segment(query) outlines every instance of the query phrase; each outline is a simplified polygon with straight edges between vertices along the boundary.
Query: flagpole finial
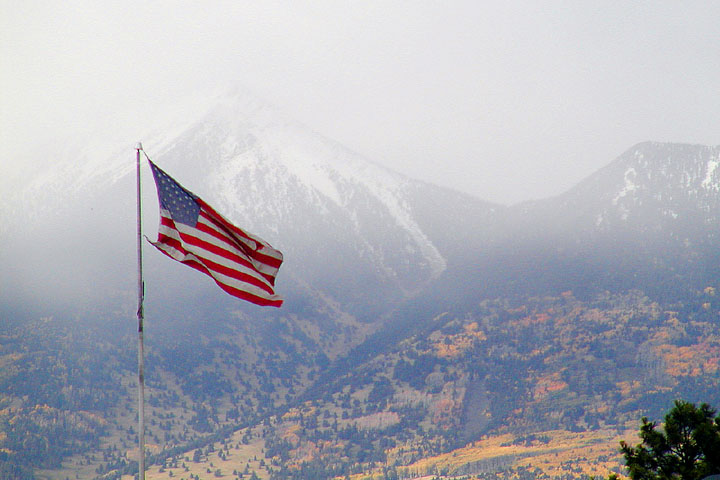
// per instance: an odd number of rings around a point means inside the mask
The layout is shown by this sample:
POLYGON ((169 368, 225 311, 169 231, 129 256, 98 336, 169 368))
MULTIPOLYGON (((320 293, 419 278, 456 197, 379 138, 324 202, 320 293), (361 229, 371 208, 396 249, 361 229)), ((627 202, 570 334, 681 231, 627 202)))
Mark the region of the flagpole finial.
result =
POLYGON ((135 149, 138 150, 142 150, 143 148, 141 142, 137 142, 135 149))

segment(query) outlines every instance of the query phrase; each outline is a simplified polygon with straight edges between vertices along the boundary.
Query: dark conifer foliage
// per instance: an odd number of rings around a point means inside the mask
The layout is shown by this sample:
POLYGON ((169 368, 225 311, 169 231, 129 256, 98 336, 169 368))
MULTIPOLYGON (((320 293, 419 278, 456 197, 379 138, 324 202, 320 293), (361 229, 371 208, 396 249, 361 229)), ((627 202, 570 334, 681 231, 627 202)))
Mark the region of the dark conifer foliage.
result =
POLYGON ((669 478, 679 478, 683 480, 699 480, 707 476, 720 474, 720 416, 715 417, 716 411, 704 402, 698 406, 682 400, 677 400, 671 410, 665 416, 661 430, 657 423, 643 416, 640 432, 642 443, 633 447, 622 441, 621 445, 629 475, 632 480, 651 480, 669 478))

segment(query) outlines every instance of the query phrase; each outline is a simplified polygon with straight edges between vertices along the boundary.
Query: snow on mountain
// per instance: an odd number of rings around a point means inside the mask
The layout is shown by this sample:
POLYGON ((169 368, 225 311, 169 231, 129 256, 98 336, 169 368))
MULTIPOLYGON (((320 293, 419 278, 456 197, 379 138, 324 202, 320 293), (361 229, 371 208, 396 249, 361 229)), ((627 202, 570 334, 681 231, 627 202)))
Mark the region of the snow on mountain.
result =
MULTIPOLYGON (((142 139, 149 156, 179 182, 212 205, 232 221, 267 240, 286 255, 278 280, 278 290, 286 296, 286 310, 312 309, 372 319, 413 298, 425 296, 428 302, 474 302, 474 297, 489 286, 502 293, 509 286, 531 286, 534 278, 551 288, 574 288, 568 283, 608 277, 607 271, 639 271, 638 262, 678 269, 683 266, 691 274, 701 253, 692 247, 702 243, 710 253, 720 222, 720 147, 645 142, 634 147, 566 193, 552 198, 505 208, 457 192, 409 179, 374 163, 284 117, 278 110, 242 90, 199 104, 142 139), (675 263, 659 258, 672 250, 675 263), (611 267, 604 263, 604 255, 617 258, 611 267)), ((78 289, 89 299, 99 284, 110 285, 117 296, 132 294, 135 222, 134 143, 113 148, 88 144, 68 161, 59 161, 33 179, 24 190, 4 197, 1 212, 5 221, 2 282, 6 295, 37 294, 41 282, 48 293, 59 286, 78 289)), ((153 238, 157 220, 157 202, 148 166, 144 166, 144 233, 153 238)), ((185 274, 168 260, 149 254, 149 272, 167 280, 168 290, 185 274)))
POLYGON ((697 221, 707 224, 720 225, 720 170, 716 169, 720 161, 720 147, 671 143, 645 142, 632 147, 612 162, 587 178, 567 192, 556 197, 522 205, 529 217, 535 217, 538 222, 547 222, 553 217, 562 232, 583 231, 591 235, 602 232, 609 234, 618 231, 652 232, 667 228, 678 228, 678 224, 697 221))
POLYGON ((481 299, 518 293, 555 294, 569 290, 593 294, 604 290, 621 291, 634 288, 663 295, 702 288, 720 274, 720 170, 715 167, 719 160, 720 147, 647 142, 636 145, 562 195, 498 209, 473 226, 480 236, 487 230, 493 232, 482 241, 464 241, 471 247, 464 263, 451 269, 434 285, 438 290, 449 284, 436 298, 444 298, 456 293, 453 302, 471 304, 481 299))
POLYGON ((70 200, 88 198, 89 193, 107 189, 129 175, 135 175, 135 145, 139 138, 145 139, 157 149, 162 148, 197 121, 198 116, 209 109, 216 94, 200 94, 167 106, 162 114, 145 112, 132 126, 116 124, 112 131, 98 131, 92 125, 80 136, 68 140, 67 144, 55 149, 44 158, 28 158, 15 160, 37 165, 33 174, 17 182, 16 187, 4 193, 0 199, 0 215, 7 221, 0 223, 0 236, 12 229, 37 222, 42 223, 46 217, 55 214, 70 200))
MULTIPOLYGON (((425 185, 383 168, 284 117, 279 111, 248 93, 239 90, 220 97, 172 127, 142 141, 151 159, 187 188, 202 197, 231 220, 266 239, 285 253, 286 261, 279 280, 305 290, 290 295, 323 297, 360 311, 374 302, 377 312, 420 291, 447 268, 447 259, 420 225, 414 201, 425 185)), ((107 264, 111 246, 127 255, 134 241, 131 236, 134 212, 134 144, 111 148, 87 144, 70 159, 58 162, 32 179, 28 186, 4 203, 2 209, 8 225, 25 223, 29 238, 52 222, 54 234, 71 236, 70 244, 95 239, 107 264), (100 237, 107 237, 107 244, 100 242, 100 237)), ((152 238, 157 216, 154 186, 143 166, 145 233, 152 238)), ((59 270, 84 262, 95 262, 94 258, 70 259, 70 250, 45 255, 68 258, 59 270)))
POLYGON ((608 167, 608 173, 623 170, 621 186, 616 184, 607 192, 613 192, 612 199, 605 207, 596 217, 596 224, 599 225, 613 217, 627 222, 633 215, 638 220, 641 215, 647 218, 658 216, 676 219, 681 211, 687 209, 709 212, 716 209, 718 205, 718 188, 720 184, 720 172, 716 171, 720 155, 720 147, 654 143, 648 142, 636 146, 624 154, 608 167))
POLYGON ((153 155, 153 159, 230 218, 263 236, 270 237, 278 247, 292 253, 287 257, 289 264, 305 270, 308 254, 325 267, 339 255, 348 258, 357 255, 357 263, 363 265, 367 276, 372 271, 409 295, 446 269, 446 259, 418 225, 405 192, 415 182, 370 162, 335 143, 284 118, 272 107, 249 95, 236 93, 220 100, 215 108, 163 150, 153 155))

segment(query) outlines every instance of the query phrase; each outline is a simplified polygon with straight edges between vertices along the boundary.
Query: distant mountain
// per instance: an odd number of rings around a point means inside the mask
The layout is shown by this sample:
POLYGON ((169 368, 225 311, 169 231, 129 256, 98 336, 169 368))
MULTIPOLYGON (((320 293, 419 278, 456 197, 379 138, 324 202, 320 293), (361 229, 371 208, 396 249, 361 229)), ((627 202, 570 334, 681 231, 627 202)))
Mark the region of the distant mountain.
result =
POLYGON ((646 142, 632 147, 611 163, 586 179, 564 194, 557 197, 532 203, 526 203, 522 207, 529 215, 542 215, 542 221, 554 220, 553 224, 564 231, 576 230, 591 235, 622 231, 645 235, 649 235, 668 230, 676 234, 692 224, 716 227, 720 224, 719 212, 720 198, 720 147, 695 145, 646 142))
MULTIPOLYGON (((637 275, 638 285, 649 286, 654 284, 663 289, 691 287, 714 280, 719 275, 720 189, 720 148, 696 145, 651 143, 647 142, 633 147, 609 165, 581 183, 566 194, 543 205, 548 222, 553 210, 561 214, 553 217, 561 219, 559 233, 573 237, 577 245, 587 244, 597 249, 599 253, 615 260, 609 264, 626 275, 637 275)), ((632 280, 619 283, 629 286, 632 280)), ((575 252, 588 251, 586 247, 575 252)))
MULTIPOLYGON (((454 472, 493 472, 523 457, 560 449, 551 443, 568 431, 591 435, 576 440, 584 445, 606 441, 640 413, 658 413, 671 398, 691 395, 699 400, 717 399, 717 280, 720 276, 720 147, 641 143, 561 196, 507 207, 408 178, 381 167, 283 116, 278 110, 241 91, 217 99, 173 127, 145 140, 145 149, 158 165, 233 221, 264 238, 286 254, 276 287, 287 299, 283 309, 261 309, 223 294, 208 278, 145 247, 147 382, 152 449, 167 467, 205 475, 209 461, 226 468, 230 451, 253 451, 252 465, 273 478, 329 478, 367 471, 393 478, 454 472), (483 435, 500 437, 497 448, 533 448, 489 459, 476 451, 472 460, 425 460, 479 440, 483 435), (222 456, 212 445, 222 440, 222 456)), ((31 479, 31 467, 51 468, 50 478, 66 478, 61 462, 86 478, 131 471, 134 430, 135 203, 134 144, 119 148, 90 146, 30 179, 24 188, 3 196, 0 265, 0 475, 12 471, 31 479)), ((152 239, 156 232, 157 202, 148 167, 143 166, 144 233, 152 239)), ((606 464, 617 443, 597 454, 606 464)), ((251 455, 233 468, 247 472, 251 455)))
MULTIPOLYGON (((220 98, 176 136, 157 145, 147 141, 144 146, 153 159, 187 188, 199 195, 236 223, 263 237, 285 253, 286 262, 278 279, 278 290, 288 295, 287 310, 298 311, 310 304, 321 310, 340 310, 369 321, 401 302, 415 295, 446 270, 449 256, 457 250, 455 238, 471 235, 466 212, 488 214, 494 206, 459 193, 415 181, 377 165, 331 141, 283 117, 277 110, 243 91, 220 98)), ((55 252, 52 243, 36 250, 54 270, 71 271, 81 263, 91 270, 78 272, 77 277, 98 275, 92 265, 101 264, 108 284, 125 284, 116 273, 132 278, 132 270, 121 265, 132 265, 134 198, 134 152, 130 147, 121 157, 118 153, 109 158, 89 155, 58 163, 53 170, 40 175, 3 207, 9 225, 23 223, 31 244, 39 235, 47 239, 47 227, 58 228, 54 242, 82 244, 89 238, 108 237, 94 251, 82 248, 77 258, 69 248, 55 252)), ((157 204, 149 174, 144 176, 145 233, 154 236, 157 204)), ((6 230, 3 235, 11 239, 17 233, 6 230)), ((175 268, 157 265, 164 273, 175 268)), ((24 239, 17 247, 29 248, 24 239)), ((184 296, 180 288, 172 295, 184 296)))
MULTIPOLYGON (((504 209, 491 229, 500 234, 489 242, 478 242, 473 245, 474 257, 470 262, 474 276, 464 269, 461 273, 465 283, 473 280, 472 287, 482 296, 504 295, 517 291, 555 294, 567 290, 591 293, 606 290, 623 291, 629 288, 642 288, 653 294, 675 296, 720 276, 720 171, 716 169, 720 161, 720 147, 646 142, 634 146, 615 160, 565 193, 552 198, 520 204, 504 209)), ((480 231, 484 227, 478 222, 474 227, 480 231)))
MULTIPOLYGON (((516 291, 555 293, 570 289, 590 292, 643 286, 653 293, 681 289, 720 275, 717 244, 720 219, 720 147, 645 142, 638 144, 561 196, 507 207, 493 204, 448 189, 413 180, 379 166, 287 118, 280 111, 242 90, 216 99, 179 124, 150 138, 145 145, 153 160, 235 222, 260 235, 285 253, 286 261, 278 280, 278 290, 287 296, 286 311, 349 317, 372 323, 397 308, 451 307, 486 296, 503 295, 516 291)), ((99 302, 125 302, 133 290, 134 224, 134 151, 129 144, 124 150, 108 148, 109 156, 93 145, 35 177, 23 190, 6 195, 2 204, 4 249, 0 258, 6 266, 2 280, 10 303, 38 294, 76 308, 99 302)), ((214 288, 209 281, 185 273, 150 250, 146 256, 150 284, 156 274, 156 292, 163 300, 190 297, 192 303, 214 288), (196 292, 188 294, 188 282, 196 292)), ((157 219, 154 187, 144 167, 145 233, 152 238, 157 219)))
POLYGON ((413 207, 414 198, 411 193, 431 188, 373 164, 339 145, 282 118, 271 108, 251 98, 240 96, 227 99, 164 150, 155 155, 155 160, 182 179, 198 193, 205 192, 207 199, 240 224, 268 239, 285 252, 286 264, 283 273, 286 289, 291 281, 322 293, 357 313, 371 305, 391 304, 416 293, 446 269, 447 258, 420 225, 421 221, 413 207), (189 176, 183 172, 197 172, 189 176))

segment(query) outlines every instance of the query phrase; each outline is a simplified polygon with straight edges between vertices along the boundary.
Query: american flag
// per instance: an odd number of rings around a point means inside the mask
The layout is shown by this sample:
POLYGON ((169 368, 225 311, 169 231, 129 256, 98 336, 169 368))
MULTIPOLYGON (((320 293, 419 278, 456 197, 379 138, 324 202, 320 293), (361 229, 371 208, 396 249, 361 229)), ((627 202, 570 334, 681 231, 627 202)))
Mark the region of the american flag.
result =
POLYGON ((259 305, 280 307, 283 301, 274 291, 275 278, 283 259, 282 253, 263 240, 233 225, 201 199, 184 188, 151 161, 149 161, 157 188, 160 206, 160 223, 157 242, 151 243, 163 253, 171 258, 194 268, 208 275, 226 292, 236 297, 259 305))

